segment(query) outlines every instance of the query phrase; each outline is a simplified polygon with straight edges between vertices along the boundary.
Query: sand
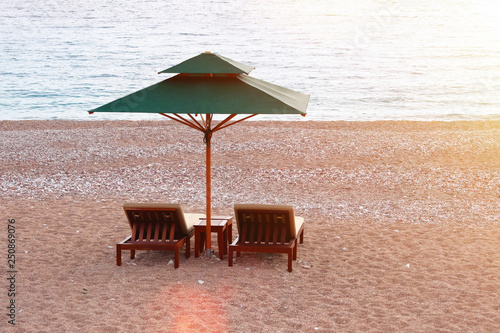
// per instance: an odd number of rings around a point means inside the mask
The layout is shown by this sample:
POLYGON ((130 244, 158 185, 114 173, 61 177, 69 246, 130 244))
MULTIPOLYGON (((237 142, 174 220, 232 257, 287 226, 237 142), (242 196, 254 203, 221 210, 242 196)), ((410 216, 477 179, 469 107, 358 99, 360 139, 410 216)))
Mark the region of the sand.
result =
POLYGON ((179 269, 173 268, 173 253, 140 251, 132 261, 124 251, 122 267, 116 266, 115 244, 131 233, 122 209, 123 202, 182 202, 190 212, 204 212, 204 149, 201 133, 167 121, 134 122, 130 121, 1 121, 0 126, 0 196, 2 279, 0 332, 8 332, 499 332, 500 324, 500 122, 245 122, 213 135, 213 205, 215 214, 231 214, 233 203, 292 204, 305 220, 305 236, 291 274, 286 270, 286 255, 245 253, 230 267, 216 256, 185 259, 182 249, 179 269), (15 219, 15 297, 8 297, 8 219, 15 219), (9 301, 15 298, 15 327, 8 323, 9 301))

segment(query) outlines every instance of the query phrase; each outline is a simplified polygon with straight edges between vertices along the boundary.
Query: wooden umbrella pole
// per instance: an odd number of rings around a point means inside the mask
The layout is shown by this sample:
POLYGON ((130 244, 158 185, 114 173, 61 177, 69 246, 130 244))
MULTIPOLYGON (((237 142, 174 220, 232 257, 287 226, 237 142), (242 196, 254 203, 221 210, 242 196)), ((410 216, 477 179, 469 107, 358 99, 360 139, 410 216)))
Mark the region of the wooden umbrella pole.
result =
POLYGON ((206 147, 206 254, 207 258, 211 258, 211 153, 210 140, 209 138, 206 147))
POLYGON ((205 143, 206 145, 206 254, 207 258, 211 258, 211 194, 211 142, 212 132, 211 125, 212 115, 208 114, 206 116, 205 143))

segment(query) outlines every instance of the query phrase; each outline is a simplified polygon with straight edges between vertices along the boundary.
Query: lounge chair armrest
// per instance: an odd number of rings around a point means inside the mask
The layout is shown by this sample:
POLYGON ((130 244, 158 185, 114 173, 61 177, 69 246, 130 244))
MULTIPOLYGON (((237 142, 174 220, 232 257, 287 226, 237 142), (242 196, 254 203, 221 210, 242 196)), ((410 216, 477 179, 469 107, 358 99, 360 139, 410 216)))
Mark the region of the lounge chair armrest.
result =
POLYGON ((240 236, 237 236, 235 240, 234 240, 232 244, 229 245, 237 245, 238 241, 239 243, 240 236))
POLYGON ((129 242, 130 242, 132 236, 131 235, 127 237, 118 244, 123 244, 129 242))

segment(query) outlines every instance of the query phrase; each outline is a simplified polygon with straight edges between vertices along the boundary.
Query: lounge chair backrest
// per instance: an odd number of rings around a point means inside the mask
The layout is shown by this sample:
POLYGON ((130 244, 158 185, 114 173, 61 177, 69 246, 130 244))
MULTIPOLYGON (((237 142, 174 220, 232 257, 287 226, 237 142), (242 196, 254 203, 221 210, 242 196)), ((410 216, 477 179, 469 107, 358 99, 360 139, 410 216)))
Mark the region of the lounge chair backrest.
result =
POLYGON ((279 243, 283 244, 288 242, 297 236, 297 231, 295 227, 295 219, 293 206, 283 205, 269 205, 247 204, 236 204, 234 207, 236 220, 239 234, 243 241, 247 241, 251 243, 262 243, 267 244, 272 243, 276 244, 279 243))
POLYGON ((162 241, 177 239, 189 233, 189 229, 186 223, 182 207, 180 204, 146 203, 125 203, 123 207, 127 216, 132 232, 132 241, 146 241, 155 240, 153 241, 164 240, 162 241))

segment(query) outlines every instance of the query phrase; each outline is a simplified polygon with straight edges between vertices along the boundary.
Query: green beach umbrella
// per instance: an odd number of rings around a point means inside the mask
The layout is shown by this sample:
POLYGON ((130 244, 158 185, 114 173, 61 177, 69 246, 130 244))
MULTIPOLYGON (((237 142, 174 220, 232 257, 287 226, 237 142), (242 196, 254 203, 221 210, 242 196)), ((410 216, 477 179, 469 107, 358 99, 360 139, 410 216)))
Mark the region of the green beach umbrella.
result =
POLYGON ((116 112, 157 113, 203 133, 206 146, 206 205, 207 227, 206 238, 207 256, 211 255, 211 149, 210 145, 212 133, 260 114, 300 114, 305 116, 309 99, 307 95, 248 76, 253 67, 235 61, 217 54, 206 52, 160 72, 161 73, 181 73, 172 77, 89 111, 89 113, 100 112, 116 112), (214 122, 213 115, 227 115, 222 121, 214 122))

